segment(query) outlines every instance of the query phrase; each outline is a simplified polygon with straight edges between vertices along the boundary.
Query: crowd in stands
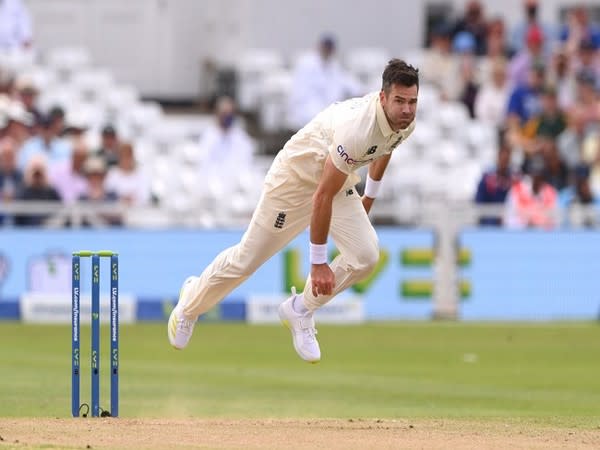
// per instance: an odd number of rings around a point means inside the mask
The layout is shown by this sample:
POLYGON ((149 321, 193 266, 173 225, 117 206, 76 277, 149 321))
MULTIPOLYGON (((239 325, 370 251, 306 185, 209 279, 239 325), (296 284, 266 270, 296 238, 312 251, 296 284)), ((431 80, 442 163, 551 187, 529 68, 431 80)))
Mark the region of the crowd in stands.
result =
MULTIPOLYGON (((18 92, 9 86, 0 96, 0 117, 6 118, 4 126, 0 128, 0 188, 3 202, 18 201, 53 201, 68 205, 72 205, 79 201, 96 202, 120 202, 127 205, 143 205, 151 202, 149 184, 144 174, 137 168, 132 144, 119 138, 113 126, 107 125, 102 131, 101 145, 97 148, 90 148, 81 133, 86 130, 71 126, 64 121, 64 114, 58 106, 46 114, 27 109, 18 92)), ((4 224, 27 225, 42 225, 49 216, 28 214, 10 216, 5 214, 2 218, 4 224)), ((112 217, 106 224, 119 224, 119 219, 112 217)))
MULTIPOLYGON (((522 228, 533 227, 551 229, 561 225, 559 211, 569 210, 572 205, 594 206, 600 202, 600 30, 589 18, 589 11, 581 5, 571 6, 563 23, 543 23, 538 19, 542 1, 523 0, 523 19, 510 27, 502 17, 489 17, 480 1, 469 1, 460 17, 436 23, 431 30, 426 48, 420 49, 418 59, 412 62, 420 68, 423 110, 433 89, 440 103, 459 105, 466 111, 465 120, 498 130, 496 166, 484 172, 478 165, 476 176, 466 193, 478 204, 497 205, 504 212, 482 216, 480 224, 522 228)), ((322 35, 314 49, 297 55, 288 73, 276 70, 282 63, 276 59, 253 54, 246 69, 239 68, 240 87, 235 98, 221 97, 216 100, 213 115, 193 142, 181 143, 178 136, 168 136, 167 151, 162 151, 161 134, 156 132, 153 155, 174 165, 166 168, 157 163, 147 172, 149 158, 139 159, 138 141, 122 135, 114 122, 105 122, 95 143, 89 143, 89 123, 57 104, 40 103, 41 90, 31 77, 0 67, 0 190, 2 202, 45 200, 72 207, 80 202, 144 206, 165 200, 188 214, 193 205, 185 200, 195 196, 199 204, 210 210, 210 198, 236 198, 228 204, 234 210, 251 211, 260 188, 261 169, 254 172, 258 142, 249 135, 239 114, 256 108, 257 99, 253 76, 261 70, 275 91, 264 90, 263 105, 285 86, 285 103, 278 99, 273 110, 264 110, 278 120, 284 116, 287 130, 294 133, 328 104, 379 89, 381 66, 387 55, 363 56, 353 71, 340 62, 337 43, 332 35, 322 35), (162 195, 170 185, 179 186, 171 197, 162 195), (201 162, 202 170, 189 166, 188 161, 201 162), (184 160, 181 174, 176 167, 177 158, 184 160)), ((17 15, 19 0, 0 2, 0 46, 30 47, 32 38, 31 24, 23 10, 17 15), (20 16, 19 25, 9 32, 2 22, 20 16)), ((413 141, 427 144, 426 154, 435 155, 439 141, 426 140, 427 135, 445 136, 427 129, 436 123, 419 120, 414 137, 401 147, 409 153, 413 141)), ((0 214, 3 224, 39 225, 48 220, 48 214, 0 214)), ((120 225, 119 215, 106 213, 102 218, 106 225, 120 225)), ((439 127, 461 127, 460 118, 450 125, 442 116, 439 127)), ((401 186, 403 171, 388 176, 401 186)), ((424 181, 433 184, 436 180, 428 175, 424 181)), ((488 164, 483 157, 477 164, 488 164)), ((222 216, 232 215, 229 209, 222 216)))
MULTIPOLYGON (((54 202, 70 206, 78 202, 119 202, 129 205, 142 205, 150 202, 150 190, 148 181, 135 162, 133 145, 119 136, 114 126, 107 124, 102 131, 100 145, 92 148, 85 134, 90 126, 82 122, 77 115, 69 117, 60 105, 51 106, 45 110, 39 108, 40 89, 31 77, 9 65, 0 65, 0 190, 2 203, 17 202, 54 202)), ((33 37, 31 17, 25 4, 20 0, 3 0, 0 4, 0 52, 4 58, 13 55, 33 55, 31 49, 33 37)), ((6 225, 35 226, 44 225, 51 215, 45 212, 38 214, 27 211, 19 214, 0 213, 0 223, 6 225)), ((104 223, 117 226, 120 222, 119 214, 108 214, 104 223)))
MULTIPOLYGON (((80 124, 66 122, 63 109, 54 106, 47 112, 40 112, 36 107, 37 90, 30 80, 10 78, 1 88, 0 99, 0 185, 3 203, 13 200, 32 201, 53 201, 71 205, 78 201, 119 202, 138 205, 146 204, 151 200, 148 182, 141 171, 137 170, 132 143, 119 139, 114 126, 106 125, 102 132, 101 144, 96 148, 91 148, 83 137, 86 127, 80 124)), ((12 223, 16 225, 42 225, 49 215, 24 214, 11 216, 5 214, 2 218, 3 223, 12 223)), ((108 223, 119 224, 119 220, 112 218, 108 223)))
POLYGON ((513 228, 553 228, 559 225, 557 209, 569 209, 572 204, 593 205, 600 201, 600 106, 598 93, 600 88, 600 28, 590 21, 588 8, 578 5, 569 8, 564 25, 542 23, 538 18, 542 1, 524 0, 523 5, 523 19, 510 30, 501 17, 488 17, 480 1, 468 1, 463 17, 455 22, 439 23, 433 30, 429 46, 424 55, 421 70, 423 81, 436 85, 445 99, 463 102, 474 119, 493 124, 499 131, 499 154, 496 168, 483 174, 477 189, 476 202, 506 205, 504 215, 494 218, 482 217, 481 224, 500 224, 513 228))

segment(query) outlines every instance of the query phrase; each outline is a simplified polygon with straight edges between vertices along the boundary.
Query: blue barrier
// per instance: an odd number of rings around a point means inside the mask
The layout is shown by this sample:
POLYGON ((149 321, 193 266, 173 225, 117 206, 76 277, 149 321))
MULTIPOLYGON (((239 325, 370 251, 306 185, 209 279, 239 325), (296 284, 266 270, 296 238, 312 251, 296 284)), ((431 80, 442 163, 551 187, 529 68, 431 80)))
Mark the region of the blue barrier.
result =
MULTIPOLYGON (((165 320, 176 301, 181 282, 190 274, 198 274, 222 249, 238 243, 243 231, 141 230, 16 230, 5 230, 0 236, 0 301, 0 318, 19 318, 19 307, 15 301, 24 292, 64 292, 68 297, 70 288, 70 253, 75 249, 91 247, 117 249, 120 254, 120 291, 137 298, 137 320, 165 320)), ((471 264, 460 271, 462 278, 470 283, 472 293, 460 304, 459 313, 462 318, 470 320, 513 320, 596 319, 600 304, 600 279, 596 274, 595 262, 600 248, 600 232, 512 232, 476 229, 463 232, 460 237, 461 247, 468 249, 471 255, 471 264)), ((400 255, 408 248, 431 249, 434 244, 434 234, 427 230, 405 230, 393 228, 379 228, 378 233, 381 247, 387 258, 368 283, 350 289, 341 296, 360 297, 363 301, 367 320, 430 319, 433 308, 430 298, 408 298, 402 290, 403 282, 417 280, 431 281, 435 272, 428 266, 404 266, 400 255)), ((279 298, 286 296, 289 281, 302 282, 309 269, 307 254, 308 234, 303 232, 286 249, 269 260, 249 279, 232 292, 228 298, 206 316, 204 320, 245 320, 247 300, 255 296, 279 298), (298 267, 291 264, 290 252, 295 252, 299 262, 298 267)), ((89 291, 91 273, 89 266, 82 266, 82 292, 89 291)), ((109 292, 109 273, 101 273, 101 292, 109 292)))

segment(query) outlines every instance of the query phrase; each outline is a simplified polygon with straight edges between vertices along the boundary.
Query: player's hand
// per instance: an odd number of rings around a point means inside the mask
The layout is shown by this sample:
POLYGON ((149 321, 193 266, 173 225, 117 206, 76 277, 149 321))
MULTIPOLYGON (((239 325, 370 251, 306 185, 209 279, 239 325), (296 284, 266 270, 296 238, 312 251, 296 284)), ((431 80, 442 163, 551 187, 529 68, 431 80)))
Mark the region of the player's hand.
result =
POLYGON ((331 295, 335 285, 335 276, 328 264, 312 264, 311 269, 312 292, 315 297, 322 295, 331 295))

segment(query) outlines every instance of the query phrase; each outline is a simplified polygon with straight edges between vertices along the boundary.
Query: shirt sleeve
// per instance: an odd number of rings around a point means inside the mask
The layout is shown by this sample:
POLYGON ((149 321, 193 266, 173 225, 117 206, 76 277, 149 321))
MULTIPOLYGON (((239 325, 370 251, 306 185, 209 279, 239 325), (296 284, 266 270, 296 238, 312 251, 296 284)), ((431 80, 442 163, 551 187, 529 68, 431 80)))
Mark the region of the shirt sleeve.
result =
POLYGON ((355 133, 351 130, 351 124, 342 127, 335 131, 333 141, 329 150, 329 155, 336 168, 348 175, 355 170, 354 165, 360 156, 359 152, 360 152, 355 133))

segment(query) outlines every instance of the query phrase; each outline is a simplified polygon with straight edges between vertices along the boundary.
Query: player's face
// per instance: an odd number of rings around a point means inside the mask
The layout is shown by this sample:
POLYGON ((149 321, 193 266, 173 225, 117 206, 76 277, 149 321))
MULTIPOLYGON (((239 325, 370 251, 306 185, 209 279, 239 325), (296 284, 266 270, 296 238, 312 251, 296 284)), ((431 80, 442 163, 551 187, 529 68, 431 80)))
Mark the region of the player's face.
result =
POLYGON ((416 85, 408 87, 397 84, 393 84, 390 89, 388 95, 382 90, 380 94, 381 103, 391 128, 395 131, 408 127, 415 117, 417 104, 417 97, 418 89, 416 85))

